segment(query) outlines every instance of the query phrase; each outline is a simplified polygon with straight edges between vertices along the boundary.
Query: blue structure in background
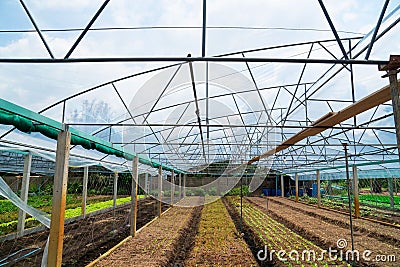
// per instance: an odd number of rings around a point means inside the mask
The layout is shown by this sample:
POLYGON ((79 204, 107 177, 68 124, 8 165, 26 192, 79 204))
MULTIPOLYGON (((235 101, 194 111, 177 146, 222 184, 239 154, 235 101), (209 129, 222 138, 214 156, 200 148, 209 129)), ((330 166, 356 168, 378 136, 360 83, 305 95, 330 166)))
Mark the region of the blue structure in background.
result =
POLYGON ((281 190, 279 189, 275 190, 277 189, 265 188, 263 188, 262 191, 263 195, 266 196, 281 196, 281 190))
POLYGON ((318 190, 317 185, 318 184, 314 183, 312 185, 312 197, 317 197, 318 190))

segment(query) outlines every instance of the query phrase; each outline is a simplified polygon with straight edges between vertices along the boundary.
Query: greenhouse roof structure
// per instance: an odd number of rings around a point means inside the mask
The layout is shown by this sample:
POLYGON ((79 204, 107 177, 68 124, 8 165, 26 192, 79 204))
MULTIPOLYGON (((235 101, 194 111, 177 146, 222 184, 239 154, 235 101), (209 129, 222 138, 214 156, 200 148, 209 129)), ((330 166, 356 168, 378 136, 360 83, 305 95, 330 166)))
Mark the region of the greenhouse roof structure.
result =
POLYGON ((130 170, 133 156, 139 155, 140 171, 155 174, 160 165, 165 172, 186 173, 199 173, 209 165, 229 162, 225 172, 229 174, 245 171, 244 165, 257 166, 257 174, 264 175, 268 168, 291 175, 297 172, 303 180, 314 179, 316 169, 323 173, 321 179, 345 178, 346 159, 360 170, 360 178, 398 176, 399 162, 399 126, 395 121, 400 111, 396 75, 399 66, 399 38, 400 4, 395 1, 336 1, 330 0, 308 1, 247 1, 235 2, 224 0, 206 1, 51 1, 44 3, 28 0, 1 2, 0 31, 1 96, 0 103, 0 172, 19 172, 21 166, 12 162, 30 151, 37 160, 33 172, 47 173, 55 159, 57 131, 66 130, 72 133, 70 167, 100 165, 117 172, 130 170), (349 153, 346 158, 344 144, 349 153))

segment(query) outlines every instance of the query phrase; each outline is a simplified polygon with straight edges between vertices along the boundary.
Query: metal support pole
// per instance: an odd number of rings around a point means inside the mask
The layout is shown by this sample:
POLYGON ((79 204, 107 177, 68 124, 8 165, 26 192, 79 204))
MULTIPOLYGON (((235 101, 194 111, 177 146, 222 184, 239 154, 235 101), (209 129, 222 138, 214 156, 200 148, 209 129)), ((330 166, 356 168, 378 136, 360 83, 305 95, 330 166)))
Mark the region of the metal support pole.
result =
POLYGON ((351 186, 349 174, 348 157, 348 152, 347 143, 343 143, 342 145, 343 145, 345 153, 346 172, 347 188, 348 201, 349 217, 350 225, 351 239, 352 251, 354 251, 354 236, 353 229, 352 210, 352 203, 350 193, 350 186, 351 186))
POLYGON ((79 36, 64 58, 65 59, 69 58, 72 53, 89 30, 101 13, 110 1, 111 0, 105 0, 105 1, 99 9, 94 16, 90 21, 83 31, 79 36))
POLYGON ((360 212, 359 192, 359 188, 358 173, 357 166, 355 165, 352 166, 353 178, 353 192, 354 200, 355 216, 356 218, 360 218, 361 217, 360 212))
POLYGON ((117 194, 118 186, 117 188, 118 182, 118 173, 116 172, 114 173, 113 188, 113 208, 115 209, 117 205, 117 194))
MULTIPOLYGON (((28 198, 29 187, 30 179, 31 165, 32 159, 32 155, 30 152, 24 156, 24 170, 22 180, 21 195, 21 199, 26 205, 28 198)), ((24 232, 26 215, 26 212, 21 209, 19 210, 18 219, 17 230, 18 236, 23 236, 24 232)))
POLYGON ((186 197, 186 180, 187 176, 188 175, 184 174, 183 179, 183 197, 186 197))
POLYGON ((171 178, 171 197, 170 195, 171 199, 171 205, 175 204, 174 203, 175 186, 175 174, 173 170, 172 169, 171 178))
POLYGON ((206 4, 207 0, 203 0, 203 17, 202 34, 202 57, 205 57, 206 53, 206 21, 207 13, 206 4))
POLYGON ((348 56, 346 52, 339 36, 328 13, 326 8, 322 0, 318 0, 319 3, 328 22, 330 27, 341 50, 345 59, 348 59, 348 56))
POLYGON ((383 7, 381 12, 377 23, 372 36, 371 39, 370 43, 368 47, 368 49, 366 53, 365 60, 368 60, 372 50, 372 48, 375 42, 376 38, 378 32, 383 19, 385 13, 390 0, 386 0, 383 7))
POLYGON ((296 173, 295 176, 295 191, 296 189, 295 195, 296 193, 295 199, 297 203, 299 200, 299 188, 298 173, 296 173))
POLYGON ((52 59, 54 59, 55 58, 43 35, 35 21, 28 8, 23 1, 24 0, 20 0, 20 2, 32 23, 42 42, 45 46, 45 47, 49 54, 52 59))
POLYGON ((179 181, 179 186, 178 191, 179 189, 178 193, 179 191, 178 199, 181 199, 182 195, 182 179, 181 174, 180 172, 178 177, 179 181))
POLYGON ((317 199, 318 207, 321 207, 321 190, 320 175, 320 170, 318 170, 316 171, 317 183, 317 199))
POLYGON ((135 156, 133 160, 132 173, 132 178, 131 203, 131 218, 130 233, 133 238, 136 234, 137 213, 138 206, 138 197, 137 193, 138 189, 138 156, 135 156))
POLYGON ((161 217, 162 211, 162 167, 160 164, 158 172, 158 196, 159 200, 158 205, 158 217, 161 217))
POLYGON ((56 161, 54 179, 52 203, 52 213, 50 226, 48 258, 47 259, 47 266, 52 267, 58 267, 62 265, 63 238, 64 238, 64 222, 66 202, 66 198, 68 175, 68 165, 70 149, 70 142, 71 134, 67 131, 60 131, 57 140, 56 161))
POLYGON ((285 196, 284 191, 284 176, 282 175, 280 175, 281 181, 281 197, 284 197, 285 196))
POLYGON ((85 167, 84 168, 83 184, 82 195, 82 201, 81 214, 84 216, 82 217, 86 217, 86 211, 87 195, 88 181, 89 167, 87 166, 85 167))

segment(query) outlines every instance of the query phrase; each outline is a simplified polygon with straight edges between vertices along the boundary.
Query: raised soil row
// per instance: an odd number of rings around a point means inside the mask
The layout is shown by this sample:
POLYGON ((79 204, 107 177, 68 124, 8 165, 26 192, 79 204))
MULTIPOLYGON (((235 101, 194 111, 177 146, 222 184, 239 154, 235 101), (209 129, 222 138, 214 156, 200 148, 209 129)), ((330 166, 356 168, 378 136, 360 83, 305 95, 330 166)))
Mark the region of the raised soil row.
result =
MULTIPOLYGON (((268 211, 266 208, 266 199, 255 197, 249 198, 249 200, 260 207, 263 211, 296 231, 326 249, 329 247, 336 248, 337 242, 340 239, 346 239, 348 245, 342 250, 347 250, 351 249, 350 234, 350 230, 335 224, 331 221, 324 220, 319 217, 310 215, 295 208, 284 205, 275 201, 269 201, 268 206, 268 211)), ((378 254, 385 255, 394 255, 398 258, 400 258, 400 251, 398 247, 379 240, 370 236, 368 232, 363 232, 355 230, 354 235, 354 239, 355 249, 361 251, 370 250, 374 253, 369 257, 372 258, 378 254)), ((361 261, 361 264, 368 266, 398 266, 398 263, 392 262, 388 262, 382 263, 361 261)), ((338 216, 338 214, 332 212, 331 216, 338 216)))
POLYGON ((202 197, 192 197, 193 207, 184 207, 174 206, 159 218, 138 233, 135 237, 128 240, 103 259, 98 262, 95 266, 100 267, 123 266, 180 266, 174 263, 179 257, 179 252, 184 249, 185 239, 191 229, 195 228, 200 214, 202 201, 202 197))
MULTIPOLYGON (((65 231, 63 255, 63 266, 84 266, 98 257, 103 253, 107 251, 129 235, 128 219, 128 215, 130 211, 129 207, 123 207, 115 210, 83 219, 69 224, 65 226, 65 231)), ((6 256, 19 250, 29 247, 37 247, 44 248, 49 232, 49 230, 28 235, 13 240, 0 243, 0 255, 6 256)), ((138 218, 137 225, 138 229, 150 221, 156 216, 157 208, 155 199, 139 199, 138 210, 138 218)), ((42 252, 39 253, 13 264, 12 266, 41 266, 42 252)), ((163 205, 164 211, 169 205, 163 205)))
POLYGON ((234 223, 220 198, 216 198, 216 201, 212 202, 212 197, 208 197, 205 202, 210 202, 210 204, 205 205, 202 211, 198 232, 195 238, 195 244, 184 265, 189 267, 200 266, 258 266, 257 262, 253 256, 251 251, 236 229, 234 223))
MULTIPOLYGON (((320 209, 316 207, 301 203, 297 203, 285 198, 270 198, 270 200, 279 204, 287 206, 294 210, 302 212, 308 215, 316 217, 325 221, 329 222, 347 229, 349 229, 349 215, 338 213, 334 213, 331 211, 323 209, 320 209)), ((356 231, 364 233, 368 236, 378 239, 383 242, 395 246, 400 247, 400 229, 394 227, 383 225, 379 223, 361 219, 353 219, 353 226, 356 231)))
POLYGON ((237 219, 242 213, 242 221, 241 225, 246 238, 258 246, 259 251, 263 248, 263 252, 259 256, 261 260, 260 265, 265 266, 271 265, 274 266, 347 266, 347 263, 336 259, 330 259, 327 255, 323 253, 323 249, 307 239, 294 232, 283 224, 275 220, 270 216, 260 207, 244 199, 241 207, 239 197, 229 197, 228 201, 231 212, 237 219), (315 252, 315 258, 306 256, 303 258, 301 253, 304 251, 311 251, 315 252), (297 251, 300 255, 290 254, 293 250, 297 251), (265 254, 265 245, 269 252, 265 254), (283 250, 284 254, 278 254, 278 252, 283 250))

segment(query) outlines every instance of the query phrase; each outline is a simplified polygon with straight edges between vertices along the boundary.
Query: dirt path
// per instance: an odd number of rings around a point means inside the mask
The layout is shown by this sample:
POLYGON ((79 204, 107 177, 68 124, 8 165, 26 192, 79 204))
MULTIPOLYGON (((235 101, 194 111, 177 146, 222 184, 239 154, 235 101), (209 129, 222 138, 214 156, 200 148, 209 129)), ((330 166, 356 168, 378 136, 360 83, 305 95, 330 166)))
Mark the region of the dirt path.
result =
POLYGON ((235 228, 235 226, 220 198, 213 202, 210 196, 206 201, 207 203, 212 202, 209 204, 205 205, 202 211, 198 233, 195 238, 195 243, 193 249, 185 262, 183 266, 191 267, 196 266, 258 266, 258 264, 247 245, 235 228))
MULTIPOLYGON (((400 229, 393 227, 383 225, 376 222, 360 219, 354 219, 353 222, 354 229, 362 233, 366 233, 370 237, 375 238, 385 243, 396 246, 396 247, 400 247, 400 229)), ((316 217, 344 228, 349 229, 349 216, 340 213, 336 213, 301 203, 296 203, 288 199, 282 198, 269 198, 270 200, 279 204, 287 206, 297 211, 303 212, 308 215, 316 217)))
MULTIPOLYGON (((336 248, 337 241, 344 238, 347 242, 347 247, 343 248, 342 250, 346 251, 351 249, 350 242, 350 230, 334 224, 334 223, 325 221, 320 218, 309 215, 285 205, 270 200, 268 206, 268 212, 266 209, 266 199, 256 197, 252 197, 248 198, 251 202, 259 206, 261 210, 267 214, 269 214, 286 225, 292 228, 307 238, 312 240, 326 249, 329 247, 336 248)), ((374 238, 368 236, 368 233, 357 231, 355 231, 355 248, 360 251, 361 255, 366 250, 370 250, 374 253, 368 258, 373 258, 378 255, 395 255, 397 259, 400 259, 400 250, 399 248, 380 241, 374 238)), ((368 266, 398 266, 398 263, 394 262, 387 262, 381 263, 369 261, 361 261, 362 264, 368 266)))
MULTIPOLYGON (((69 224, 65 226, 65 231, 63 257, 63 266, 84 266, 115 245, 129 235, 128 216, 130 210, 128 206, 116 209, 114 217, 114 211, 112 211, 86 218, 69 224)), ((21 249, 29 247, 37 247, 44 248, 49 232, 48 230, 40 232, 22 237, 14 240, 3 242, 0 245, 0 253, 1 259, 6 256, 21 249)), ((137 227, 140 228, 156 216, 156 204, 155 200, 149 199, 140 199, 138 207, 138 218, 137 227)), ((11 266, 40 266, 42 258, 42 251, 11 266)), ((168 205, 163 205, 163 209, 167 209, 168 205)))
MULTIPOLYGON (((175 206, 158 219, 138 233, 135 237, 129 240, 114 251, 108 256, 94 266, 101 267, 124 266, 174 266, 174 261, 178 256, 181 246, 190 230, 194 226, 196 218, 196 214, 199 215, 201 211, 201 206, 196 205, 196 207, 181 207, 175 206)), ((192 197, 193 204, 198 204, 202 202, 202 197, 192 197)), ((175 266, 181 266, 176 263, 175 266)))

